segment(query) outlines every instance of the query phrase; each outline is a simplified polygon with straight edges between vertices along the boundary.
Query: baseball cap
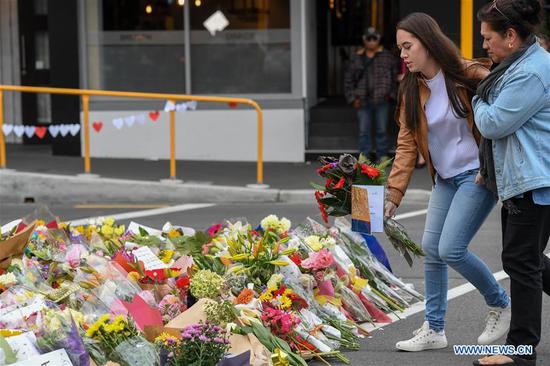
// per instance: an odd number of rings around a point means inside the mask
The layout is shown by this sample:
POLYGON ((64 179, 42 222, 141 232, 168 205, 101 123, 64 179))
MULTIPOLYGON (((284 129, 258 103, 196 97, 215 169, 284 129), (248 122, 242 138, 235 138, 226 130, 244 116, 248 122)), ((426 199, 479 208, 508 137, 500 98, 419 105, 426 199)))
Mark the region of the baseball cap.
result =
POLYGON ((379 40, 381 37, 380 33, 373 27, 370 27, 366 29, 363 35, 363 38, 366 39, 374 37, 375 38, 379 40))

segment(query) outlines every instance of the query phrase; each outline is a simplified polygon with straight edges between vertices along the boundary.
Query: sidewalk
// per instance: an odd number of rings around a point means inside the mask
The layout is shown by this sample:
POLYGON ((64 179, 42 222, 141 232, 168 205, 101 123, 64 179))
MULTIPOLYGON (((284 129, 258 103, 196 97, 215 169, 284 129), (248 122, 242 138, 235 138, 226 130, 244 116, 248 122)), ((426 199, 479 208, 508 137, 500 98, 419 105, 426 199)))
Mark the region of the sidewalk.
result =
MULTIPOLYGON (((46 197, 44 182, 40 183, 42 179, 47 179, 46 185, 52 183, 51 194, 56 186, 61 192, 63 183, 70 184, 71 191, 76 194, 80 188, 85 196, 111 189, 107 184, 116 184, 117 190, 126 185, 126 190, 111 193, 106 196, 102 195, 103 199, 120 195, 120 201, 131 197, 134 202, 138 193, 147 201, 151 195, 158 199, 163 197, 157 192, 148 191, 146 187, 167 188, 166 184, 159 184, 160 180, 169 178, 169 161, 165 160, 154 161, 137 159, 118 159, 96 158, 91 159, 91 172, 100 176, 100 179, 76 178, 77 175, 83 173, 83 161, 82 157, 52 156, 49 146, 26 146, 9 144, 7 148, 7 168, 14 171, 4 172, 0 189, 0 194, 5 196, 15 189, 29 189, 24 193, 32 197, 38 195, 31 190, 37 190, 40 197, 46 197), (141 186, 140 190, 133 192, 135 186, 141 186), (10 187, 5 187, 6 181, 10 181, 10 187), (88 192, 89 187, 93 187, 93 192, 88 192), (32 180, 35 184, 27 181, 32 180)), ((239 193, 234 197, 223 197, 226 202, 244 199, 242 195, 248 192, 253 193, 250 199, 258 199, 257 194, 263 192, 270 197, 266 201, 281 200, 281 193, 296 196, 297 194, 310 195, 310 182, 322 182, 315 172, 319 166, 318 162, 295 163, 264 163, 264 183, 270 186, 268 190, 259 190, 245 188, 247 184, 256 183, 256 162, 177 161, 177 178, 182 180, 185 184, 167 185, 173 190, 179 190, 182 186, 187 188, 181 200, 194 201, 202 197, 193 196, 192 189, 199 189, 204 195, 210 190, 214 192, 225 190, 229 195, 239 193)), ((431 190, 431 183, 427 169, 416 170, 409 187, 410 191, 419 190, 431 190)))

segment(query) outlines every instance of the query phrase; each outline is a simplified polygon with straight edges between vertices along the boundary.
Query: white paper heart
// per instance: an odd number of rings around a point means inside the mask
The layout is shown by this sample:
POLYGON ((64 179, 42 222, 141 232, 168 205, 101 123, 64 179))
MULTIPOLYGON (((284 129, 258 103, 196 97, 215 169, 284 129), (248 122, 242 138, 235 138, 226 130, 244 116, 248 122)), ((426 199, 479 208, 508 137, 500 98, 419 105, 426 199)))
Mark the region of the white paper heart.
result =
POLYGON ((114 118, 112 122, 115 127, 119 130, 124 126, 124 119, 122 118, 114 118))
POLYGON ((76 136, 79 132, 81 128, 80 124, 73 124, 69 125, 69 131, 72 136, 76 136))
POLYGON ((129 117, 125 117, 124 120, 125 123, 128 127, 132 127, 134 124, 136 120, 136 117, 134 116, 127 116, 129 117))
POLYGON ((144 125, 146 122, 146 116, 145 114, 141 114, 141 115, 136 116, 136 122, 141 125, 144 125))
POLYGON ((50 125, 48 129, 50 134, 53 138, 57 137, 60 131, 60 126, 58 125, 50 125))
POLYGON ((35 126, 25 126, 25 134, 28 138, 32 138, 34 136, 35 132, 35 126))
POLYGON ((17 137, 22 137, 25 131, 25 127, 22 125, 16 125, 13 130, 17 137))
POLYGON ((59 128, 59 131, 62 137, 66 137, 70 130, 70 126, 65 124, 61 124, 59 128))
POLYGON ((188 108, 188 107, 187 103, 181 103, 176 105, 176 110, 179 112, 183 112, 187 110, 188 108))
POLYGON ((175 103, 171 101, 167 101, 165 105, 164 110, 166 112, 174 111, 176 108, 176 107, 175 103))
POLYGON ((197 106, 197 101, 190 101, 188 102, 187 103, 187 109, 190 110, 196 110, 197 106))
POLYGON ((2 128, 3 130, 4 135, 7 136, 13 131, 14 126, 11 124, 3 124, 2 128))

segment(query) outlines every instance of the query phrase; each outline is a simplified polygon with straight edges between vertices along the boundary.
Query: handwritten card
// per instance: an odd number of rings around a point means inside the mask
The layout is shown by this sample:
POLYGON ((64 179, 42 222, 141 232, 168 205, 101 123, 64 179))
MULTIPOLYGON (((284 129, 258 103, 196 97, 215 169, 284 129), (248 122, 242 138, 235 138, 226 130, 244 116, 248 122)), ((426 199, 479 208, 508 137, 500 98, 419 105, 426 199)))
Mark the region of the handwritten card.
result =
POLYGON ((7 337, 6 340, 14 352, 16 353, 17 361, 24 361, 36 356, 41 355, 36 346, 36 338, 33 332, 26 332, 16 336, 7 337))
MULTIPOLYGON (((364 210, 366 207, 360 207, 364 204, 368 204, 368 207, 370 219, 370 232, 383 232, 384 230, 383 226, 384 212, 384 186, 374 185, 355 185, 352 189, 362 190, 366 191, 368 199, 362 201, 368 201, 363 203, 357 202, 352 202, 352 210, 364 210)), ((354 214, 352 211, 352 218, 354 214)))
POLYGON ((166 264, 159 259, 151 250, 149 247, 143 246, 131 252, 138 260, 142 261, 144 265, 146 270, 164 269, 167 268, 166 264))
POLYGON ((19 362, 11 365, 13 366, 74 366, 70 359, 65 349, 60 349, 55 351, 33 357, 29 359, 19 362))

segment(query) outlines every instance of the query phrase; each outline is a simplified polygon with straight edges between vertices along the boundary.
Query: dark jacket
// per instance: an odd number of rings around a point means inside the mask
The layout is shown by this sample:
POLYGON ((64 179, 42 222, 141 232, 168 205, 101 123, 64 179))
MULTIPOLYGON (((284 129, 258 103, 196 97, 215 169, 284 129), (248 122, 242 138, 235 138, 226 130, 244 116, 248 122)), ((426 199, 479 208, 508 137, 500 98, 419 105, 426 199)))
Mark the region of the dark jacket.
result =
POLYGON ((344 89, 346 100, 350 103, 359 98, 363 107, 367 102, 374 103, 379 103, 391 98, 395 98, 397 88, 396 75, 400 74, 399 60, 390 52, 381 47, 370 61, 367 60, 365 48, 361 48, 352 54, 345 73, 345 82, 344 89), (368 83, 367 81, 368 73, 366 69, 367 62, 372 62, 374 69, 374 90, 373 95, 368 95, 367 89, 368 83))

